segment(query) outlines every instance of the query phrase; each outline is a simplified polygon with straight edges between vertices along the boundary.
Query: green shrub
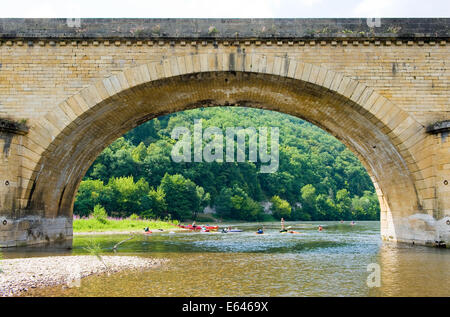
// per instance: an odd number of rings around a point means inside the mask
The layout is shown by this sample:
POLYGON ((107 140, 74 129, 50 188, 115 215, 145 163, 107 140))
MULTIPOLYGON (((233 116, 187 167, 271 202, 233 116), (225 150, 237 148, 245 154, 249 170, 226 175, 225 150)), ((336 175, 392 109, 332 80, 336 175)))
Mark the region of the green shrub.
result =
POLYGON ((270 201, 272 204, 271 208, 273 217, 277 219, 284 218, 288 218, 291 214, 291 209, 292 209, 288 201, 282 199, 277 195, 276 195, 272 197, 270 201))
POLYGON ((92 215, 96 220, 104 224, 107 222, 107 215, 108 217, 106 210, 99 204, 98 204, 94 206, 94 209, 92 215))
POLYGON ((134 213, 131 215, 130 215, 129 219, 133 221, 137 220, 141 220, 140 219, 139 215, 138 215, 134 213))

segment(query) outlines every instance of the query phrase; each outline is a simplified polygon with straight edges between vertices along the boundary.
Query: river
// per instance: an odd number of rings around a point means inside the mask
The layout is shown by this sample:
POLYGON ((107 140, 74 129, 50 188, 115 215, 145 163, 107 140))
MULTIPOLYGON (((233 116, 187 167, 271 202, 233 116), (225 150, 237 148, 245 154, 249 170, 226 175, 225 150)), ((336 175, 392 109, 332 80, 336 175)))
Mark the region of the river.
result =
MULTIPOLYGON (((146 236, 142 235, 119 246, 117 255, 137 255, 147 257, 170 259, 168 263, 160 267, 141 272, 129 271, 110 275, 92 276, 83 279, 80 287, 69 288, 58 286, 31 290, 26 296, 320 296, 450 296, 450 250, 400 244, 383 243, 380 238, 379 222, 358 222, 353 226, 348 222, 322 222, 324 230, 318 231, 319 222, 287 222, 286 226, 302 234, 279 234, 279 223, 264 223, 264 235, 255 235, 257 223, 232 223, 233 228, 244 230, 239 233, 196 233, 192 232, 156 233, 146 236)), ((101 244, 105 254, 114 255, 112 247, 118 242, 129 237, 125 235, 95 236, 75 236, 72 251, 52 251, 36 248, 23 252, 18 249, 4 252, 5 258, 87 253, 84 248, 93 239, 101 244)))

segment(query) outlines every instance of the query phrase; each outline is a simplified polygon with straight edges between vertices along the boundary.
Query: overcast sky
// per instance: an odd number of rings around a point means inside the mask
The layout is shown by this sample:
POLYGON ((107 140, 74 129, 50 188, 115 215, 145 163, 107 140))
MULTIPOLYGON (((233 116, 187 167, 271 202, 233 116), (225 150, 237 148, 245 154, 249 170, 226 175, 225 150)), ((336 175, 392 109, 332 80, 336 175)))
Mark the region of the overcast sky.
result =
POLYGON ((136 18, 292 18, 345 17, 450 17, 450 0, 156 0, 4 0, 0 0, 0 18, 12 17, 35 18, 76 17, 86 18, 101 17, 119 18, 123 17, 136 18))

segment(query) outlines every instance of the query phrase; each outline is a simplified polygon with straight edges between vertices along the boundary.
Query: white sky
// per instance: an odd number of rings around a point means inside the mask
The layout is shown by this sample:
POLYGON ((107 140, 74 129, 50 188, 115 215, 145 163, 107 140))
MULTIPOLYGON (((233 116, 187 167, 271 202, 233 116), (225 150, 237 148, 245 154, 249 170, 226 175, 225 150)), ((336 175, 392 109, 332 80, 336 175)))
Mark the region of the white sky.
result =
POLYGON ((132 18, 287 18, 352 17, 450 17, 450 0, 77 0, 0 0, 0 18, 57 18, 77 17, 84 18, 121 18, 125 17, 132 18))

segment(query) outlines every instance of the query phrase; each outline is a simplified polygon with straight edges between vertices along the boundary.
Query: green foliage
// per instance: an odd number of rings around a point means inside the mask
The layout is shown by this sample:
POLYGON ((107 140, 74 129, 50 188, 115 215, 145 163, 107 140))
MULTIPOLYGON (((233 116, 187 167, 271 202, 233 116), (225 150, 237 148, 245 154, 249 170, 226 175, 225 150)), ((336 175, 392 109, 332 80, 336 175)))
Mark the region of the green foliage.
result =
POLYGON ((261 218, 259 203, 277 196, 292 206, 288 220, 379 219, 379 206, 370 177, 355 155, 336 139, 319 128, 300 119, 276 112, 238 107, 218 107, 197 109, 176 113, 151 120, 130 131, 103 151, 88 171, 79 188, 74 207, 75 214, 87 217, 97 203, 103 205, 110 216, 127 217, 134 213, 143 218, 163 218, 169 215, 175 219, 196 218, 206 205, 215 206, 223 218, 248 220, 261 218), (280 146, 279 169, 274 173, 259 173, 261 163, 245 162, 236 163, 224 162, 207 162, 176 163, 171 160, 171 151, 175 141, 170 138, 171 130, 177 126, 184 126, 193 131, 194 120, 202 118, 203 129, 214 126, 221 128, 224 134, 227 127, 280 127, 280 146))
POLYGON ((310 221, 312 220, 312 216, 301 208, 294 208, 291 214, 290 220, 297 220, 306 221, 310 221))
POLYGON ((251 221, 262 220, 263 214, 263 209, 261 205, 250 197, 248 195, 246 192, 236 185, 231 188, 223 188, 220 193, 216 202, 216 206, 217 216, 228 219, 247 220, 251 221))
POLYGON ((131 215, 130 215, 129 219, 133 221, 134 220, 139 220, 140 219, 139 215, 138 215, 134 213, 131 215))
POLYGON ((107 187, 108 193, 107 206, 109 210, 121 212, 123 216, 129 216, 133 212, 141 212, 141 199, 147 195, 150 189, 148 184, 142 177, 138 182, 134 182, 133 175, 128 177, 114 177, 109 180, 107 187))
POLYGON ((271 208, 273 217, 277 219, 285 218, 289 218, 291 214, 292 209, 288 201, 282 199, 278 196, 273 196, 270 201, 272 204, 271 208))
POLYGON ((89 254, 98 258, 98 260, 102 262, 104 266, 108 269, 108 267, 104 261, 101 255, 101 254, 103 251, 101 247, 99 242, 92 239, 93 240, 89 240, 87 246, 84 247, 84 248, 89 254))
MULTIPOLYGON (((302 218, 307 218, 317 220, 315 219, 319 220, 319 217, 317 216, 316 207, 316 197, 317 199, 316 191, 315 187, 311 184, 307 184, 301 188, 301 199, 302 203, 301 214, 302 218), (305 215, 307 214, 308 216, 305 215)), ((302 219, 300 220, 304 220, 306 219, 302 219)))
POLYGON ((336 218, 339 218, 338 214, 338 210, 333 200, 328 196, 323 194, 320 194, 316 196, 315 204, 316 214, 317 219, 322 220, 339 220, 336 218))
POLYGON ((100 197, 103 194, 104 188, 103 182, 100 180, 94 180, 88 179, 83 181, 82 181, 79 187, 74 206, 75 213, 81 216, 88 216, 93 209, 95 205, 102 203, 100 197))
POLYGON ((160 188, 156 189, 158 190, 151 189, 146 197, 142 197, 142 208, 144 211, 140 214, 143 219, 147 219, 162 218, 167 216, 167 205, 165 199, 165 195, 164 191, 160 188))
POLYGON ((357 218, 363 220, 379 219, 380 215, 379 202, 376 194, 369 191, 364 191, 363 197, 354 196, 352 199, 352 218, 355 219, 357 218))
POLYGON ((89 254, 97 257, 101 257, 100 256, 102 252, 102 249, 98 241, 95 241, 94 239, 90 239, 87 244, 83 249, 87 251, 88 253, 89 254))
POLYGON ((205 194, 203 188, 197 186, 195 183, 179 174, 171 175, 166 173, 162 180, 158 189, 165 193, 166 203, 171 216, 176 219, 189 219, 195 216, 209 200, 205 194))
POLYGON ((73 228, 74 232, 78 232, 117 231, 142 231, 144 227, 149 227, 151 229, 171 229, 180 223, 176 220, 171 221, 153 220, 132 220, 128 218, 120 219, 109 219, 107 223, 101 223, 93 218, 88 219, 75 219, 73 223, 73 228))
POLYGON ((101 223, 105 223, 107 222, 107 218, 108 216, 105 209, 101 205, 97 204, 98 205, 95 205, 92 215, 94 219, 101 223))
POLYGON ((352 218, 351 210, 352 200, 351 200, 349 192, 345 189, 340 189, 336 194, 336 200, 337 206, 339 213, 339 217, 344 220, 351 220, 352 218))

